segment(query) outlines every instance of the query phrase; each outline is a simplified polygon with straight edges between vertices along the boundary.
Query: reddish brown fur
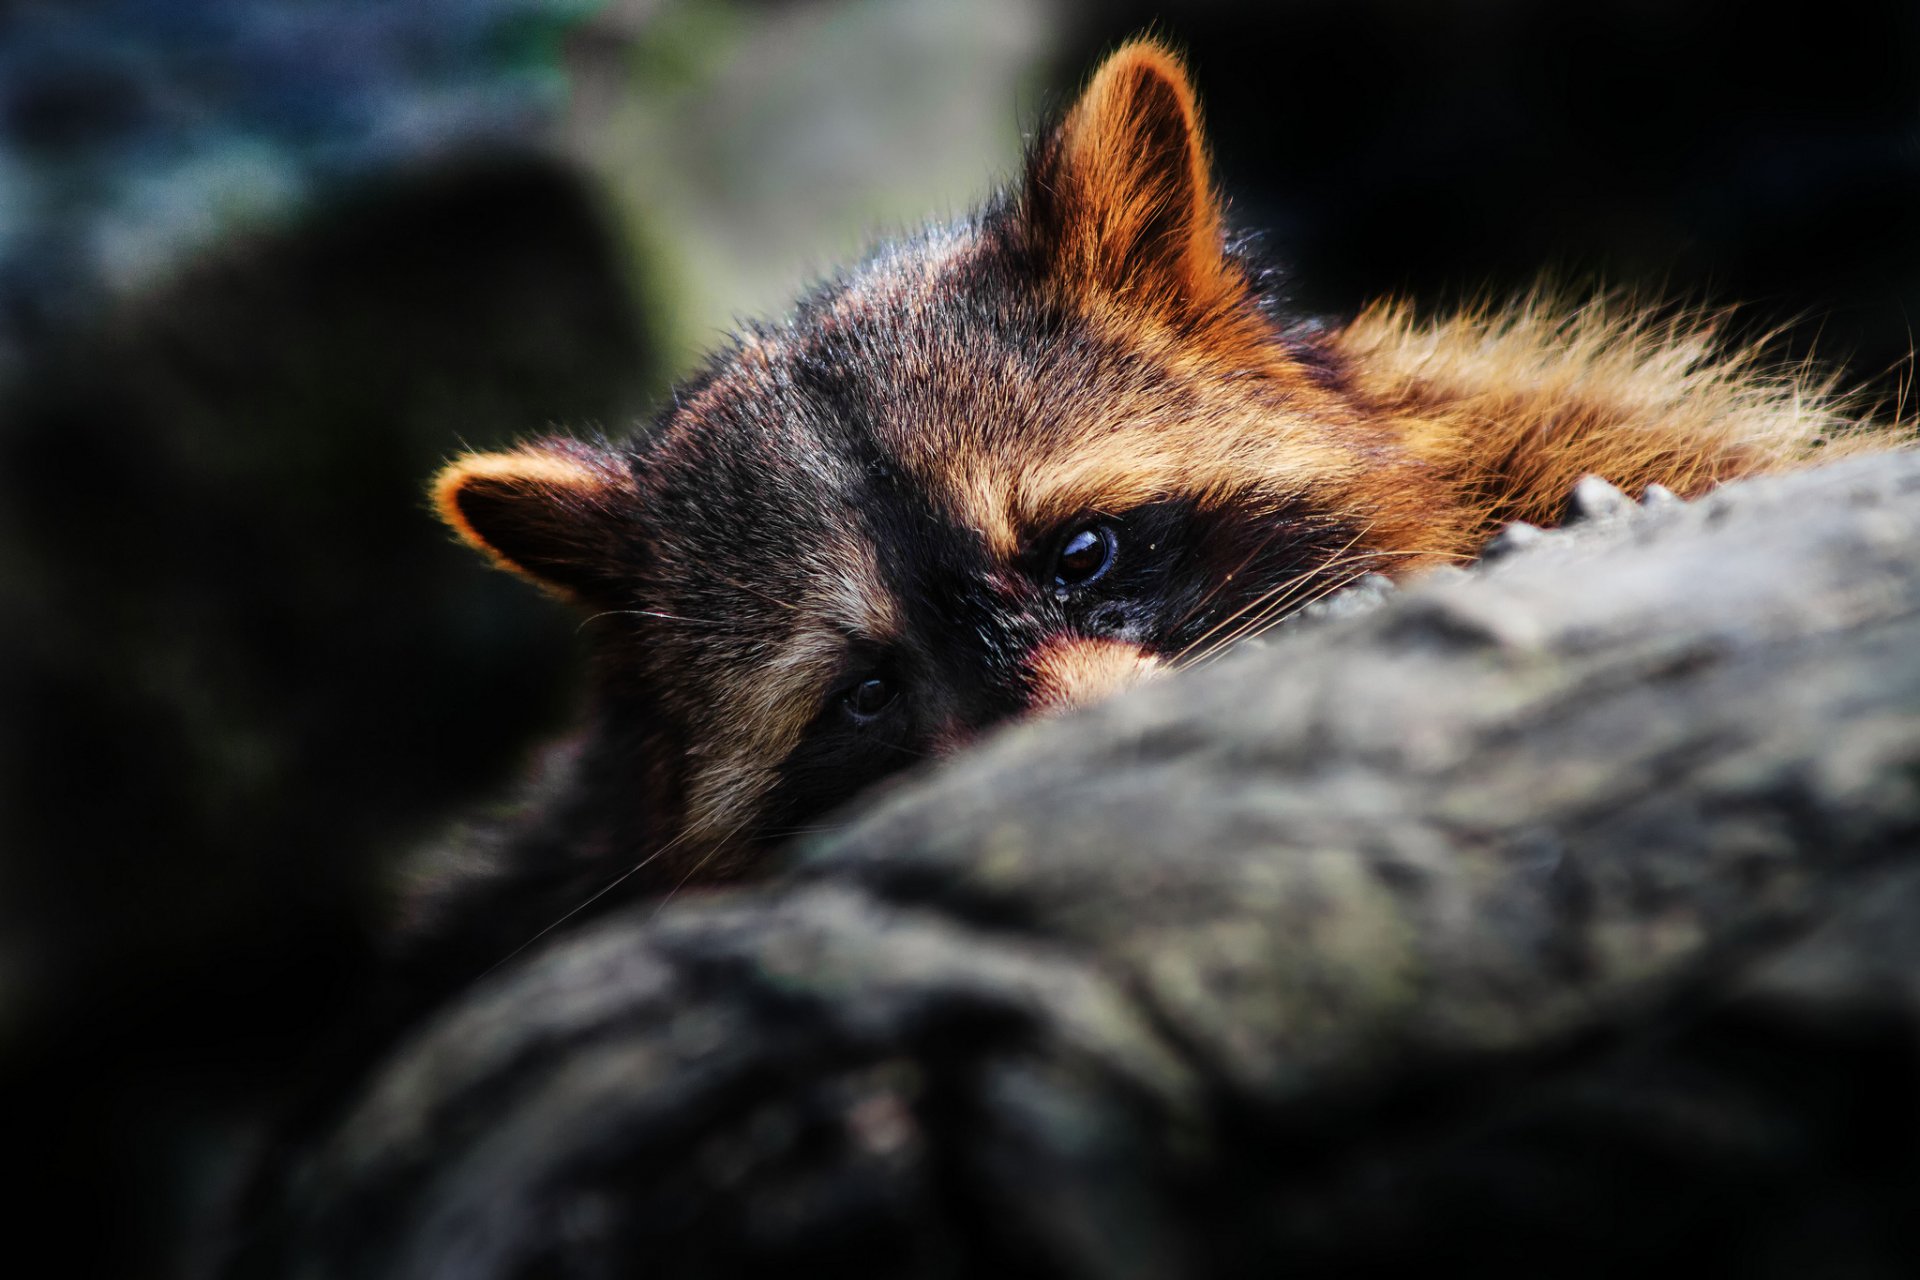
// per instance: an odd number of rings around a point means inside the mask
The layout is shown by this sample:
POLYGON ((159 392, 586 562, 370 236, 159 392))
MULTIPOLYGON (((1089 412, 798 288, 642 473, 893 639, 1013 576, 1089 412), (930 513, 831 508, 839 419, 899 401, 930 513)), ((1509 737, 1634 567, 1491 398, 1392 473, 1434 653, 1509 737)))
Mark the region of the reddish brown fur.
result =
POLYGON ((1467 552, 1505 521, 1555 522, 1575 479, 1600 474, 1635 495, 1657 482, 1688 498, 1729 479, 1891 446, 1899 433, 1852 420, 1831 379, 1811 380, 1803 371, 1769 372, 1757 350, 1726 352, 1715 344, 1712 317, 1657 318, 1607 299, 1571 309, 1541 295, 1498 310, 1484 308, 1422 323, 1404 304, 1380 303, 1334 337, 1362 403, 1445 479, 1450 511, 1435 512, 1467 552))

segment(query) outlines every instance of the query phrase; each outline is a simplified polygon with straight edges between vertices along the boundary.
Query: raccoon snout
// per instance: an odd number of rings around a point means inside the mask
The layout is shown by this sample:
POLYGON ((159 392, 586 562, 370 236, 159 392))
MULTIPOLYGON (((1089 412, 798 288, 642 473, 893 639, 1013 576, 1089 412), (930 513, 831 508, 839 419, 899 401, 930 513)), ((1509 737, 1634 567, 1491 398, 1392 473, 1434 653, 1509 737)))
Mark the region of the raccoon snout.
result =
POLYGON ((1135 684, 1148 677, 1160 663, 1135 643, 1117 639, 1071 636, 1052 639, 1035 648, 1027 660, 1030 694, 1029 715, 1054 714, 1093 702, 1135 684))

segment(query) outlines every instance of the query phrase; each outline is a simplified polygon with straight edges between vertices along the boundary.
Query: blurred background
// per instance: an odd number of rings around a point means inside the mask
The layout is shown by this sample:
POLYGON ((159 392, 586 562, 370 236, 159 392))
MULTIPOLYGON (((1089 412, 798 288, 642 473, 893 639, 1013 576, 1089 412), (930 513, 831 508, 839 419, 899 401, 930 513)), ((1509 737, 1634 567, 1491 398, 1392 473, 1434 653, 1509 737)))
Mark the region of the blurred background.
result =
POLYGON ((1920 5, 1898 0, 1772 6, 1721 0, 1277 0, 1261 4, 973 0, 18 0, 0 8, 0 1108, 51 1232, 54 1202, 83 1202, 100 1228, 57 1240, 74 1273, 192 1275, 219 1253, 218 1212, 260 1150, 265 1118, 325 1062, 329 1031, 363 1002, 382 891, 397 857, 504 789, 537 741, 567 723, 578 657, 570 619, 449 543, 425 509, 420 486, 444 456, 552 425, 614 428, 642 416, 738 317, 777 312, 806 280, 888 231, 960 214, 1013 172, 1022 143, 1108 47, 1149 28, 1189 51, 1236 224, 1264 229, 1301 309, 1338 315, 1388 291, 1433 304, 1524 287, 1540 274, 1742 306, 1751 333, 1777 333, 1783 359, 1814 354, 1887 403, 1903 395, 1920 287, 1920 5))

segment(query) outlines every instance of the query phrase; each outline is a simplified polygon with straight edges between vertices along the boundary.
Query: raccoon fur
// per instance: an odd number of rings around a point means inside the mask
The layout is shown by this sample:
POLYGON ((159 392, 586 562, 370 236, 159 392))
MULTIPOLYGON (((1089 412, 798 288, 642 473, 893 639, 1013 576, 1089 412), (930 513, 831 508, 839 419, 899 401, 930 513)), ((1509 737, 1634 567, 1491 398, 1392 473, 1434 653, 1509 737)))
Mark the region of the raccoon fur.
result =
POLYGON ((1031 146, 1018 181, 973 216, 883 248, 804 297, 785 320, 745 330, 647 426, 622 439, 536 438, 511 451, 458 457, 433 482, 437 512, 473 548, 581 610, 593 647, 592 706, 517 817, 474 835, 413 902, 409 934, 449 981, 477 970, 584 906, 753 875, 777 845, 892 773, 955 750, 994 724, 1078 705, 1209 654, 1370 572, 1395 577, 1472 557, 1508 521, 1555 522, 1576 479, 1597 473, 1634 495, 1655 483, 1688 497, 1729 479, 1888 444, 1888 429, 1857 426, 1828 388, 1715 346, 1710 322, 1603 302, 1560 308, 1544 297, 1429 320, 1391 301, 1335 326, 1288 315, 1267 272, 1226 229, 1188 74, 1166 46, 1142 39, 1109 56, 1068 111, 1031 146))

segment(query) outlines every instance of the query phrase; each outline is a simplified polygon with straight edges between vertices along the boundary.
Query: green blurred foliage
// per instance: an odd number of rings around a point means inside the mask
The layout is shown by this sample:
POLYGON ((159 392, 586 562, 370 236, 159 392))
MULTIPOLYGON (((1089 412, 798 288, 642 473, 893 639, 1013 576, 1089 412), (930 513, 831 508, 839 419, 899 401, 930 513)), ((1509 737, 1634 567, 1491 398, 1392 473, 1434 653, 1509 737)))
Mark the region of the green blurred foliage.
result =
POLYGON ((620 214, 636 279, 663 326, 664 366, 682 376, 745 317, 779 315, 807 283, 861 252, 879 237, 967 211, 1015 171, 1022 139, 1051 87, 1040 74, 1063 38, 1071 5, 1001 0, 956 4, 927 0, 809 0, 781 5, 730 0, 694 0, 682 4, 617 3, 575 32, 568 50, 574 93, 565 130, 566 146, 598 176, 620 214))

